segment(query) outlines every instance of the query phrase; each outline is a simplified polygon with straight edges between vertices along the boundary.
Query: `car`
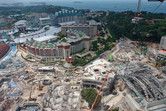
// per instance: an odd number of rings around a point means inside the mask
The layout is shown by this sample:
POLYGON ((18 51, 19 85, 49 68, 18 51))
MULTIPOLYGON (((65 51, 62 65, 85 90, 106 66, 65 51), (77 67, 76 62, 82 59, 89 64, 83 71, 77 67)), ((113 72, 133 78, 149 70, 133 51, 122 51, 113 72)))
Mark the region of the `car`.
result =
POLYGON ((66 82, 70 82, 70 79, 66 79, 66 82))
POLYGON ((104 105, 104 110, 107 110, 111 107, 109 105, 104 105))

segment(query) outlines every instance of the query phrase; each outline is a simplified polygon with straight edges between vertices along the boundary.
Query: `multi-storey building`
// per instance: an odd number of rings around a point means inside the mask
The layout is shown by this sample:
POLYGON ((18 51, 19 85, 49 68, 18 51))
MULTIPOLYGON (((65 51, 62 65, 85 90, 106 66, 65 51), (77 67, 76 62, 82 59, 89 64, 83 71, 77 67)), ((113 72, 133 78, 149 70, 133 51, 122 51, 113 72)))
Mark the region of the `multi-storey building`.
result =
POLYGON ((64 11, 60 11, 55 13, 55 20, 56 24, 62 23, 65 22, 74 21, 75 17, 78 13, 78 12, 74 10, 70 11, 66 10, 64 11))
POLYGON ((166 36, 163 36, 161 39, 159 47, 158 56, 159 59, 166 60, 166 36))
POLYGON ((0 59, 5 55, 6 55, 10 48, 7 44, 0 43, 0 59))
POLYGON ((42 26, 51 25, 51 19, 48 17, 44 18, 40 18, 39 21, 41 28, 42 26))
POLYGON ((94 20, 90 20, 92 21, 89 21, 89 25, 85 24, 81 24, 77 25, 79 24, 69 25, 62 25, 61 27, 62 31, 61 29, 62 34, 67 34, 67 31, 70 30, 77 30, 85 33, 86 35, 91 36, 96 36, 97 34, 97 24, 94 20))
POLYGON ((81 13, 80 13, 76 15, 74 21, 75 19, 75 24, 79 24, 77 25, 82 24, 86 24, 86 22, 87 20, 85 15, 81 13))
POLYGON ((77 31, 71 31, 73 30, 68 31, 68 33, 69 36, 64 40, 67 42, 63 42, 59 41, 57 43, 53 43, 39 42, 35 41, 32 39, 29 41, 28 39, 26 43, 27 49, 27 51, 30 56, 48 61, 51 61, 56 59, 57 58, 65 59, 72 55, 72 54, 80 51, 84 48, 86 48, 86 50, 89 50, 90 44, 90 37, 85 35, 84 33, 77 31))

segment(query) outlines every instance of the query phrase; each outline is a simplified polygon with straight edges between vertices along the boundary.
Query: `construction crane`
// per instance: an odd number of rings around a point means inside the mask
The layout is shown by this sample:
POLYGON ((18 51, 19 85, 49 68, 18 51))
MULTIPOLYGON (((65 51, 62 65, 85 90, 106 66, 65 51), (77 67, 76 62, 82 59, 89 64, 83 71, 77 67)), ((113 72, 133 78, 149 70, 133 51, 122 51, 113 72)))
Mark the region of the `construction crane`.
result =
POLYGON ((32 90, 31 90, 28 100, 31 101, 36 101, 37 99, 36 98, 32 98, 31 96, 32 90))
POLYGON ((164 0, 148 0, 149 2, 153 1, 151 2, 158 1, 156 2, 161 1, 159 2, 164 2, 164 0))
MULTIPOLYGON (((138 1, 137 14, 138 18, 141 14, 140 12, 141 4, 141 0, 138 1)), ((155 12, 158 8, 159 6, 160 8, 160 5, 166 0, 148 0, 148 2, 160 2, 162 3, 152 12, 155 12)))
POLYGON ((105 81, 106 81, 109 74, 109 72, 111 72, 115 70, 111 70, 109 71, 108 71, 106 76, 99 91, 96 97, 94 102, 93 103, 92 108, 91 106, 91 111, 93 111, 93 108, 96 102, 101 91, 105 83, 105 81))
POLYGON ((39 85, 38 89, 40 92, 43 88, 43 85, 42 87, 39 80, 39 85))

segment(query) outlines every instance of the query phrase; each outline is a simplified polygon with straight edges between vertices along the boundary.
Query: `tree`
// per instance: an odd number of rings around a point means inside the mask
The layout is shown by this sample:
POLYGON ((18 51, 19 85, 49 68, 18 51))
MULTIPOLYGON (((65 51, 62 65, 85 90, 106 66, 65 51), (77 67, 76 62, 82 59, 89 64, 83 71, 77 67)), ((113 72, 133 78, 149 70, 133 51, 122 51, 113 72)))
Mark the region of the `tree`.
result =
MULTIPOLYGON (((89 89, 84 89, 81 91, 81 95, 83 98, 84 99, 89 103, 89 107, 91 107, 93 105, 93 101, 94 102, 97 95, 97 91, 96 90, 92 88, 87 88, 89 89)), ((101 95, 99 95, 97 100, 94 106, 94 108, 100 104, 98 103, 100 103, 102 98, 101 95)))
POLYGON ((75 66, 81 65, 84 65, 86 62, 86 60, 84 59, 77 59, 71 64, 75 66))
POLYGON ((97 43, 98 42, 94 42, 92 47, 92 51, 96 51, 100 48, 97 47, 99 47, 97 43))

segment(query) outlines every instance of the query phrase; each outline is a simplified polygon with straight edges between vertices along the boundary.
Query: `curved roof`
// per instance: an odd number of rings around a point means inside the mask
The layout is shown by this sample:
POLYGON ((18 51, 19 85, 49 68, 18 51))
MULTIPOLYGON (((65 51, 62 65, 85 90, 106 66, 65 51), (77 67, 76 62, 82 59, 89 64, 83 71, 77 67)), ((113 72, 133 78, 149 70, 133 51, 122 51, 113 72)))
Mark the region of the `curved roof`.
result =
POLYGON ((0 44, 0 59, 2 57, 7 53, 10 48, 7 44, 1 43, 0 44))

